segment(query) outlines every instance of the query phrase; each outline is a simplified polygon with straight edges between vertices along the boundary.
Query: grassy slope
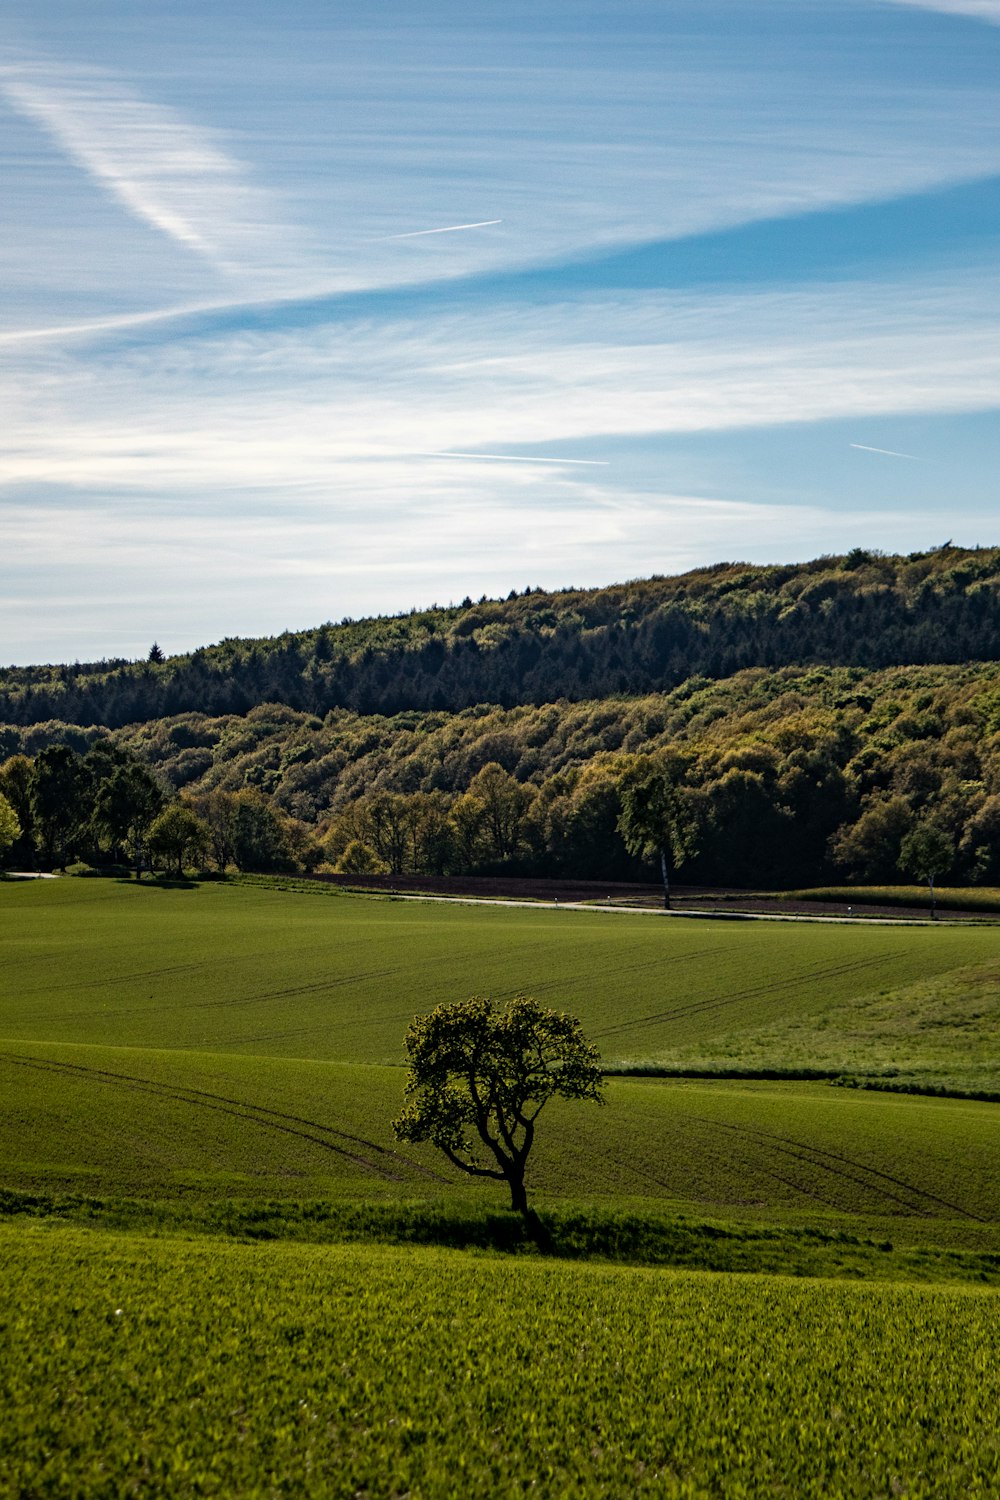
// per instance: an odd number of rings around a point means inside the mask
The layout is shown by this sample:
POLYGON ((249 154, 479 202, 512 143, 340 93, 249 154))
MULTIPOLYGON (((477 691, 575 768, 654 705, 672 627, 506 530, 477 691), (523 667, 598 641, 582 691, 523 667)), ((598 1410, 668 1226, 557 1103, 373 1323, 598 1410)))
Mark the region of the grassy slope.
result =
MULTIPOLYGON (((7 933, 0 976, 5 995, 0 1053, 0 1182, 17 1189, 206 1200, 219 1197, 403 1199, 471 1195, 470 1201, 502 1202, 497 1188, 465 1185, 434 1154, 396 1150, 387 1126, 401 1098, 400 1040, 412 1012, 480 987, 502 995, 522 986, 578 1012, 609 1058, 638 1050, 667 1057, 684 1047, 763 1049, 780 1061, 817 1042, 825 1028, 858 1051, 863 1033, 880 1061, 887 1055, 884 1029, 912 1011, 913 978, 921 973, 931 1011, 958 1004, 966 985, 954 967, 978 955, 984 996, 1000 954, 998 931, 690 923, 618 915, 424 905, 236 886, 175 890, 70 881, 0 887, 7 933), (868 1032, 845 1030, 844 1015, 870 1021, 868 1032), (877 996, 908 981, 901 1005, 877 996)), ((818 1085, 650 1082, 612 1082, 607 1110, 553 1105, 532 1160, 533 1188, 542 1200, 646 1203, 750 1220, 829 1222, 842 1214, 911 1238, 992 1248, 1000 1215, 1000 1111, 991 1105, 863 1094, 818 1085)), ((982 1038, 992 1034, 994 1012, 984 1001, 982 1038)))
POLYGON ((108 882, 64 881, 0 884, 0 917, 6 930, 0 973, 5 996, 0 1038, 142 1046, 375 1063, 398 1063, 403 1035, 412 1014, 479 990, 501 998, 522 989, 579 1015, 607 1061, 672 1061, 680 1049, 717 1048, 765 1025, 821 1016, 832 1006, 952 971, 961 965, 1000 963, 1000 930, 714 923, 618 914, 439 906, 351 897, 324 890, 305 897, 275 889, 210 884, 191 891, 108 882))
POLYGON ((872 996, 863 996, 829 1008, 818 1016, 796 1016, 691 1052, 702 1065, 711 1061, 720 1066, 810 1068, 857 1074, 861 1068, 889 1075, 894 1086, 940 1087, 951 1092, 1000 1092, 1000 965, 993 963, 964 967, 872 996))
MULTIPOLYGON (((464 1199, 501 1206, 505 1200, 493 1184, 469 1184, 429 1150, 395 1147, 388 1124, 402 1101, 400 1069, 193 1053, 6 1043, 0 1063, 0 1182, 21 1191, 67 1192, 202 1202, 227 1196, 247 1199, 360 1198, 395 1201, 464 1199)), ((552 1104, 532 1159, 531 1184, 540 1202, 601 1202, 610 1207, 651 1206, 759 1221, 823 1224, 845 1214, 894 1237, 990 1247, 1000 1215, 1000 1110, 985 1104, 858 1093, 815 1085, 659 1082, 611 1082, 605 1109, 552 1104)))
POLYGON ((31 1227, 0 1231, 6 1286, 0 1328, 6 1356, 0 1369, 0 1494, 124 1493, 352 1496, 515 1494, 537 1486, 546 1495, 982 1495, 1000 1486, 1000 1460, 994 1416, 1000 1393, 995 1293, 682 1273, 481 1258, 414 1249, 189 1244, 31 1227))

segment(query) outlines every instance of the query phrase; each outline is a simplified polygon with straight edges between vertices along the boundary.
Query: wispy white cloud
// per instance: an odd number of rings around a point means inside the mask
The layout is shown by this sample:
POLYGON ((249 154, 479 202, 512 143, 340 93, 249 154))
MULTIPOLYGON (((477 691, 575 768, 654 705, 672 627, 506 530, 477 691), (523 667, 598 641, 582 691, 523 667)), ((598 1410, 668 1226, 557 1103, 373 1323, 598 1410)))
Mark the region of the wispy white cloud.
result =
POLYGON ((41 127, 66 155, 131 214, 229 276, 249 277, 279 274, 297 261, 296 236, 280 225, 273 202, 251 181, 249 171, 223 148, 217 135, 190 122, 175 110, 149 101, 118 81, 98 72, 50 64, 4 68, 0 73, 0 89, 12 107, 41 127))
POLYGON ((942 13, 969 17, 1000 25, 1000 0, 892 0, 892 3, 936 11, 942 13))
POLYGON ((546 457, 489 453, 436 451, 417 456, 449 459, 531 464, 545 464, 561 466, 592 466, 607 467, 609 461, 605 460, 584 459, 564 457, 546 457))
POLYGON ((1000 295, 989 279, 968 277, 963 284, 837 285, 805 292, 704 298, 637 295, 551 307, 436 314, 378 324, 368 319, 308 330, 236 335, 125 351, 96 361, 23 357, 2 389, 7 439, 0 446, 0 482, 142 487, 167 483, 185 489, 314 485, 345 495, 382 464, 408 463, 412 484, 425 482, 423 453, 441 454, 441 468, 460 470, 504 470, 542 471, 546 464, 484 464, 482 454, 531 458, 526 445, 540 445, 539 459, 559 458, 540 447, 615 437, 720 431, 882 414, 989 410, 1000 404, 1000 295))

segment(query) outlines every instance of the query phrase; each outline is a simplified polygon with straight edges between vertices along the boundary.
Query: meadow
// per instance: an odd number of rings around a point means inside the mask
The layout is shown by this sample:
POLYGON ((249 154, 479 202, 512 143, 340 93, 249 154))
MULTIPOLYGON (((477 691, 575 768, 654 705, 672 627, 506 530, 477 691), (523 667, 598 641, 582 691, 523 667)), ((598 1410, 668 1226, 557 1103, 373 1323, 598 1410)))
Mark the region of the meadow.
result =
POLYGON ((1000 1479, 996 1298, 1000 1277, 1000 1108, 986 1101, 879 1092, 834 1083, 933 1083, 947 1074, 956 1092, 994 1076, 998 929, 703 922, 616 913, 435 905, 265 884, 143 885, 69 879, 0 884, 0 1243, 7 1295, 0 1313, 0 1494, 321 1496, 570 1495, 990 1495, 1000 1479), (495 1184, 460 1179, 434 1151, 396 1144, 388 1124, 402 1102, 402 1036, 413 1013, 478 990, 501 998, 522 989, 579 1014, 611 1066, 798 1073, 798 1078, 610 1076, 605 1107, 553 1103, 543 1118, 528 1183, 550 1239, 544 1256, 495 1184))
POLYGON ((318 886, 308 893, 223 882, 191 888, 68 878, 58 882, 0 882, 0 913, 5 935, 0 965, 3 992, 2 1040, 68 1042, 394 1065, 401 1060, 401 1040, 412 1015, 475 992, 502 999, 522 990, 578 1015, 608 1064, 668 1063, 718 1048, 764 1026, 806 1018, 817 1022, 834 1007, 978 964, 1000 967, 1000 927, 735 923, 615 913, 447 905, 347 895, 318 886))
POLYGON ((1000 1390, 995 1293, 970 1290, 648 1270, 382 1247, 189 1243, 32 1226, 0 1230, 7 1294, 0 1316, 1 1368, 0 1494, 309 1496, 510 1495, 533 1489, 546 1495, 986 1496, 1000 1484, 1000 1449, 994 1417, 1000 1390))

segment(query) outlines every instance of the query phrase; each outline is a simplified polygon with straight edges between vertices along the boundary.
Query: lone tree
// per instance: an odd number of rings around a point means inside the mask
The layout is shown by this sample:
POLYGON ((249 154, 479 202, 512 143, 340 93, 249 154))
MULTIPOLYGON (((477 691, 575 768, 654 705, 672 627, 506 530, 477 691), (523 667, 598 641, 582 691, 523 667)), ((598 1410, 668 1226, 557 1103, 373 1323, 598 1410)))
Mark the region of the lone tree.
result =
POLYGON ((932 921, 936 916, 935 877, 948 871, 955 860, 955 847, 951 837, 942 829, 930 821, 919 824, 902 839, 898 866, 902 872, 910 874, 920 881, 928 881, 932 921))
POLYGON ((665 908, 670 909, 670 873, 698 852, 698 828, 691 804, 668 774, 667 769, 651 757, 642 756, 636 758, 619 783, 621 810, 617 826, 629 853, 643 859, 659 859, 665 908))
POLYGON ((530 1218, 524 1179, 526 1161, 534 1140, 536 1119, 547 1102, 555 1096, 603 1103, 603 1079, 598 1051, 586 1041, 576 1018, 540 1006, 533 998, 522 995, 500 1010, 488 998, 476 997, 443 1006, 414 1019, 404 1040, 411 1069, 404 1090, 410 1101, 392 1126, 396 1138, 407 1142, 432 1142, 462 1172, 508 1183, 512 1210, 530 1218))

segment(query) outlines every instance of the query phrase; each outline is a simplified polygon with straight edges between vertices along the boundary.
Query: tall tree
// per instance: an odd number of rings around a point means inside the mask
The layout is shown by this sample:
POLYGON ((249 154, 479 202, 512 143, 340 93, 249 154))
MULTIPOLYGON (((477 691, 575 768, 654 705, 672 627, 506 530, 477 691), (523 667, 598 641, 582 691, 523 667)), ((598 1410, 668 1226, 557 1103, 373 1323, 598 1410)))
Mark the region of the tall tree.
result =
POLYGON ((928 884, 932 921, 936 916, 935 879, 950 870, 955 858, 955 845, 950 836, 942 829, 929 821, 922 821, 903 838, 900 850, 899 865, 901 870, 928 884))
POLYGON ((290 862, 279 813, 261 793, 248 789, 234 794, 232 801, 233 816, 232 829, 232 858, 241 871, 268 872, 286 867, 290 862))
POLYGON ((141 878, 146 837, 150 827, 166 800, 162 787, 150 771, 139 763, 117 766, 101 785, 94 803, 94 822, 107 833, 115 847, 126 847, 130 853, 137 880, 141 878))
POLYGON ((654 757, 638 757, 622 776, 619 786, 621 805, 618 827, 629 853, 641 858, 658 858, 663 886, 665 908, 670 909, 670 874, 697 851, 698 827, 692 804, 672 778, 667 767, 654 757))
POLYGON ((209 832, 207 827, 191 808, 181 801, 164 808, 150 825, 148 837, 149 846, 152 851, 174 861, 174 872, 179 879, 183 876, 184 861, 200 857, 208 846, 209 832))
POLYGON ((30 800, 31 811, 46 857, 65 869, 70 838, 82 822, 87 810, 81 806, 81 796, 87 780, 80 756, 64 745, 54 744, 40 751, 34 762, 30 800))
POLYGON ((0 794, 7 799, 17 819, 20 830, 16 843, 15 857, 22 856, 30 861, 34 851, 32 799, 33 764, 26 756, 19 754, 10 757, 0 768, 0 794))

